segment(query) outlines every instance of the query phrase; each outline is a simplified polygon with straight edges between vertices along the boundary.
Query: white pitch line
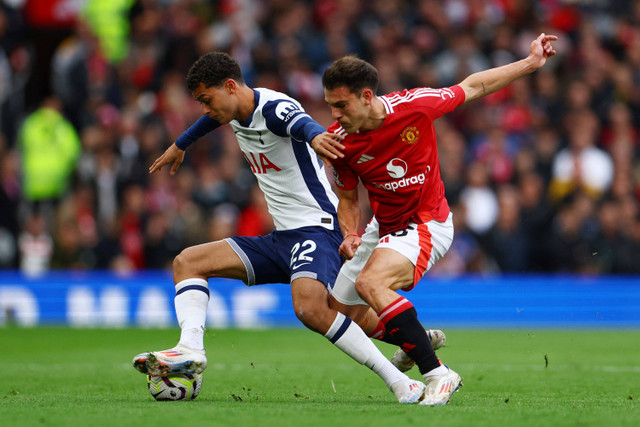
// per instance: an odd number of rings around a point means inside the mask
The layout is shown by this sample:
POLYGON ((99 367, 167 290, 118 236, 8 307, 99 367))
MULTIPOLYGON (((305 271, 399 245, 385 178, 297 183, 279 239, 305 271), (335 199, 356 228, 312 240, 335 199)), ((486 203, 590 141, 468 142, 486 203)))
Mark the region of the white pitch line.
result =
POLYGON ((457 364, 458 371, 482 371, 492 369, 506 371, 542 371, 546 369, 560 369, 571 371, 581 370, 592 371, 630 373, 640 373, 640 366, 619 366, 607 365, 575 364, 555 364, 551 361, 548 367, 545 368, 543 360, 539 364, 517 365, 490 365, 478 363, 479 364, 457 364))

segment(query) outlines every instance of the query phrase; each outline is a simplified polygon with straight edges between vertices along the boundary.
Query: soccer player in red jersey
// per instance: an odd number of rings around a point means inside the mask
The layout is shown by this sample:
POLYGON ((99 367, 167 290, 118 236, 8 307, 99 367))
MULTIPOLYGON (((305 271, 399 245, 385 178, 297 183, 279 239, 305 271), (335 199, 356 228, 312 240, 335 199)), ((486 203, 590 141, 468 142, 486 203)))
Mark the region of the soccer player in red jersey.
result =
POLYGON ((428 395, 420 404, 431 405, 445 404, 462 381, 459 375, 441 363, 432 348, 412 304, 396 291, 412 289, 431 266, 447 252, 453 239, 453 224, 440 173, 434 120, 463 104, 497 91, 513 81, 542 67, 548 58, 556 53, 551 44, 558 37, 542 34, 532 42, 527 58, 499 67, 472 74, 457 85, 440 89, 418 88, 376 97, 378 72, 371 64, 349 55, 336 61, 323 74, 325 98, 336 121, 328 130, 345 137, 342 141, 328 139, 312 145, 318 154, 331 161, 339 196, 338 218, 345 237, 339 252, 350 261, 343 265, 332 292, 332 305, 356 320, 371 336, 399 345, 406 356, 417 364, 428 388, 428 395), (362 237, 356 233, 360 218, 357 188, 358 179, 362 182, 368 193, 374 217, 362 237))

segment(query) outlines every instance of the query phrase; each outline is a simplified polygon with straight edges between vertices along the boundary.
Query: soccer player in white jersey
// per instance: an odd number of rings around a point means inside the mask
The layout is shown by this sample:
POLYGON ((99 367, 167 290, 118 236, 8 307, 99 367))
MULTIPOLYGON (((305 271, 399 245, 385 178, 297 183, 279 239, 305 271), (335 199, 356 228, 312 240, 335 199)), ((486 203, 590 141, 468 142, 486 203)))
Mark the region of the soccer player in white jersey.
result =
POLYGON ((249 163, 266 198, 276 229, 270 235, 254 237, 234 237, 187 248, 176 257, 173 264, 174 281, 176 290, 175 307, 181 333, 178 345, 168 350, 140 354, 134 357, 133 366, 143 373, 153 375, 202 372, 207 364, 203 340, 209 294, 208 278, 217 277, 240 279, 250 286, 268 283, 290 283, 294 309, 297 316, 308 328, 324 335, 331 342, 358 362, 365 365, 378 374, 392 391, 400 403, 416 403, 423 397, 425 385, 406 376, 387 360, 357 324, 344 315, 329 307, 327 287, 332 286, 343 261, 338 250, 343 238, 337 219, 337 198, 332 191, 320 160, 308 143, 342 138, 328 132, 304 112, 298 102, 284 94, 261 88, 253 89, 245 85, 239 64, 227 54, 217 52, 204 55, 193 64, 187 76, 187 86, 203 109, 204 115, 177 139, 150 167, 150 173, 156 173, 165 165, 171 164, 170 173, 175 174, 184 158, 187 147, 208 132, 227 122, 233 128, 242 152, 249 163))
POLYGON ((462 382, 460 376, 441 362, 433 350, 412 304, 396 291, 412 289, 433 264, 446 253, 453 239, 453 224, 440 173, 435 132, 432 121, 462 104, 493 93, 513 81, 540 68, 555 52, 550 43, 558 37, 542 34, 531 43, 528 57, 514 63, 473 74, 457 85, 442 89, 418 88, 377 97, 378 71, 366 61, 350 56, 335 61, 323 74, 325 98, 336 121, 328 130, 345 137, 342 141, 330 138, 312 141, 312 145, 318 154, 331 160, 339 195, 338 217, 346 237, 340 248, 341 255, 350 260, 343 266, 332 290, 331 305, 357 321, 368 334, 402 347, 394 358, 400 366, 413 359, 418 366, 427 386, 426 397, 419 403, 425 405, 443 405, 462 382), (361 238, 356 232, 361 218, 356 188, 359 179, 368 191, 374 217, 361 238))

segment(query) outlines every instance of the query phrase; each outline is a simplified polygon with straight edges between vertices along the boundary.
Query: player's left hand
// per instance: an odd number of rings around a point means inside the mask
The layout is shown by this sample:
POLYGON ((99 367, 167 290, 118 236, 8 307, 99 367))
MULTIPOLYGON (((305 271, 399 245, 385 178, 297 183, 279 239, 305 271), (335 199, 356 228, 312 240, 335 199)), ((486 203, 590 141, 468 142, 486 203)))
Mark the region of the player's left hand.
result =
POLYGON ((149 169, 149 173, 152 174, 161 170, 164 165, 168 164, 172 164, 170 171, 170 175, 175 175, 179 167, 183 161, 185 156, 185 152, 179 148, 173 143, 160 157, 156 159, 149 169))
POLYGON ((358 248, 362 243, 361 237, 356 235, 348 235, 343 241, 339 248, 339 252, 341 256, 348 260, 352 259, 356 252, 358 248))
POLYGON ((344 157, 343 151, 345 150, 345 146, 341 143, 344 137, 334 133, 324 132, 317 135, 310 141, 311 146, 319 156, 330 160, 344 157))
POLYGON ((552 48, 551 41, 558 40, 558 37, 554 35, 546 35, 545 33, 541 33, 531 44, 529 57, 533 59, 536 64, 536 68, 542 67, 546 61, 546 59, 556 54, 556 50, 552 48))

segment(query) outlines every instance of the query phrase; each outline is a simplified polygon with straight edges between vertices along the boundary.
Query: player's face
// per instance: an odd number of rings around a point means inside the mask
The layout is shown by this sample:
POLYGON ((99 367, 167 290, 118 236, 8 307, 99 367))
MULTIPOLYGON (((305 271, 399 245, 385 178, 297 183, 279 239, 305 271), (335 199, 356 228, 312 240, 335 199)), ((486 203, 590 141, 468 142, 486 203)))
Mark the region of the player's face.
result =
POLYGON ((355 133, 360 129, 368 117, 370 104, 361 94, 355 94, 345 87, 339 87, 334 89, 324 89, 325 99, 331 110, 332 118, 339 122, 340 124, 347 133, 355 133))
POLYGON ((194 99, 200 103, 202 108, 203 113, 222 124, 228 123, 235 118, 235 99, 229 95, 234 91, 229 88, 230 83, 235 90, 234 80, 228 80, 223 86, 218 88, 214 87, 206 87, 202 82, 193 92, 194 99))

